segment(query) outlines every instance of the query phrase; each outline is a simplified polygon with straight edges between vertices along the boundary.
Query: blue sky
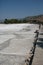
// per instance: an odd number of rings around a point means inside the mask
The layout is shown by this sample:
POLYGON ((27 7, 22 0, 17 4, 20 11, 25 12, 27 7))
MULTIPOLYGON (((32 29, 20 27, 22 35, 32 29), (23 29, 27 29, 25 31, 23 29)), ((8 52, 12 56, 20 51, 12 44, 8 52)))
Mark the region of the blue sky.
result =
POLYGON ((43 14, 43 0, 0 0, 0 19, 11 18, 21 18, 29 16, 40 15, 38 14, 43 14))

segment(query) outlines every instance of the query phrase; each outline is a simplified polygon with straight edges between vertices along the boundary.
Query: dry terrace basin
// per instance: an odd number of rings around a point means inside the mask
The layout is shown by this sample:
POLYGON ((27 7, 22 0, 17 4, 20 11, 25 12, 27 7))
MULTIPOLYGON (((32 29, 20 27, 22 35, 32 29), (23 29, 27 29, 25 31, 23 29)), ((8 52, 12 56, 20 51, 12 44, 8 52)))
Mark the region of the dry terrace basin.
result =
MULTIPOLYGON (((15 31, 14 28, 12 29, 14 30, 8 29, 10 30, 7 29, 1 30, 2 34, 0 32, 0 38, 1 38, 0 42, 1 40, 0 45, 0 65, 24 65, 25 61, 26 58, 29 57, 29 53, 32 47, 33 47, 33 43, 35 38, 36 33, 35 35, 34 31, 38 29, 38 25, 36 25, 36 26, 32 24, 33 25, 27 24, 23 24, 25 25, 21 24, 21 29, 15 31), (32 30, 31 28, 32 26, 32 30), (3 43, 2 41, 3 39, 3 43)), ((13 27, 14 27, 15 24, 13 24, 13 27)), ((16 24, 16 25, 17 25, 18 24, 16 24)), ((11 26, 12 26, 12 25, 11 24, 11 26)), ((16 29, 17 29, 17 28, 16 27, 16 29)))

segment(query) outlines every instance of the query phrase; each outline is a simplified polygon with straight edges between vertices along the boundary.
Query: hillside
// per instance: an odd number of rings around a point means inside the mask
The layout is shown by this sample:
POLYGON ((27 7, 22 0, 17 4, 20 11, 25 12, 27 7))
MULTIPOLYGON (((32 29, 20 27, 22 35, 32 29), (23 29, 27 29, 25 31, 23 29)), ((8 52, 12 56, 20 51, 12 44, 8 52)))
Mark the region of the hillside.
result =
POLYGON ((23 18, 26 20, 34 20, 38 21, 43 22, 43 15, 39 15, 35 16, 30 16, 23 18))
POLYGON ((22 19, 5 19, 3 22, 2 19, 0 23, 10 24, 17 23, 39 23, 37 24, 42 23, 43 25, 43 15, 39 15, 35 16, 29 16, 22 19))

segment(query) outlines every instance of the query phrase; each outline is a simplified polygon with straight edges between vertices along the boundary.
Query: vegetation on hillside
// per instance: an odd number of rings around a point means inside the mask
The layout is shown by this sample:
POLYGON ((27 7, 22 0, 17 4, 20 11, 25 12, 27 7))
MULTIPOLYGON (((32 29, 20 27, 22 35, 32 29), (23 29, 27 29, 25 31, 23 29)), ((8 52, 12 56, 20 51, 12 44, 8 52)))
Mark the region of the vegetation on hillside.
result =
POLYGON ((9 24, 18 23, 35 23, 39 24, 42 23, 43 25, 43 15, 40 15, 36 16, 32 16, 26 17, 22 19, 18 20, 20 19, 5 19, 4 22, 5 24, 9 24))
POLYGON ((27 23, 27 21, 26 20, 22 20, 14 19, 5 19, 4 22, 5 24, 9 24, 18 23, 27 23))

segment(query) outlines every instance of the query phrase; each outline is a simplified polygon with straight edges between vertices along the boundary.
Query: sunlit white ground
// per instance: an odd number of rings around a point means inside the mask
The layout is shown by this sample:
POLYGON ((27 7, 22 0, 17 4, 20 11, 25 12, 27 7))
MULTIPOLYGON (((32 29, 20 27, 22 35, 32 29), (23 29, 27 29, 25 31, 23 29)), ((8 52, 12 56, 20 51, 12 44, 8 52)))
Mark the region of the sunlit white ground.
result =
POLYGON ((0 24, 0 65, 24 65, 21 63, 25 63, 24 62, 26 58, 27 53, 29 55, 30 50, 33 45, 34 39, 36 34, 34 33, 37 29, 38 31, 38 25, 36 24, 5 24, 7 25, 3 24, 0 24), (21 62, 20 60, 21 58, 21 62), (2 62, 3 62, 3 63, 2 64, 2 62), (20 64, 18 64, 18 63, 19 63, 20 64))

